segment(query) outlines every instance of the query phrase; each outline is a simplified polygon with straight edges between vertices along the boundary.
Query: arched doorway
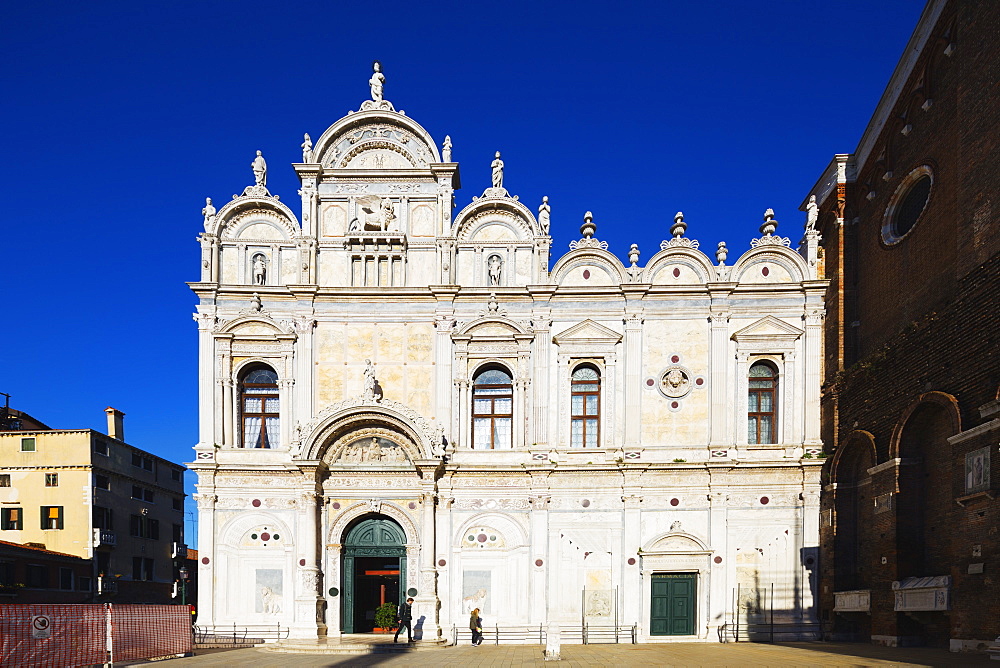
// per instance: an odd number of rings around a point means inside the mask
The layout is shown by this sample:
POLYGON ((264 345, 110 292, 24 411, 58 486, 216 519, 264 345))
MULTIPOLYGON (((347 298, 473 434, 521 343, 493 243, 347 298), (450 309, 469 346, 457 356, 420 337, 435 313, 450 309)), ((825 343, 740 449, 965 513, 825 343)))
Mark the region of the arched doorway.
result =
POLYGON ((342 625, 344 633, 365 633, 373 631, 375 611, 381 603, 390 602, 400 605, 405 595, 401 583, 406 583, 406 562, 405 533, 395 521, 383 515, 371 514, 362 518, 347 530, 343 543, 342 589, 343 593, 342 625))

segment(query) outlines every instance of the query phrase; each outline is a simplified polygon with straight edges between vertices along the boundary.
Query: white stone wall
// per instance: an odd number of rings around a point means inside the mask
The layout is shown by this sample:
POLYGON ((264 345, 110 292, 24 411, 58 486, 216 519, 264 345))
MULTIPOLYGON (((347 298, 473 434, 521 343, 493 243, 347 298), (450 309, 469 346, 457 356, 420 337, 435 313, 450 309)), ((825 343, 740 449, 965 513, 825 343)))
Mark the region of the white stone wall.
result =
POLYGON ((581 623, 635 625, 643 642, 676 638, 650 635, 650 576, 662 572, 698 573, 695 638, 711 640, 728 620, 754 621, 773 598, 776 621, 812 622, 819 472, 819 394, 824 280, 766 221, 760 239, 731 265, 709 259, 685 233, 682 219, 646 265, 625 265, 595 237, 595 225, 550 267, 548 225, 502 187, 493 187, 451 216, 458 166, 446 161, 420 125, 385 106, 368 107, 335 123, 317 140, 309 162, 295 165, 302 180, 300 216, 258 185, 206 217, 198 295, 200 428, 194 468, 198 473, 200 584, 199 623, 208 627, 286 625, 297 638, 340 634, 340 602, 330 588, 342 589, 342 540, 352 521, 375 512, 399 522, 407 539, 407 587, 414 587, 425 639, 464 629, 469 605, 480 607, 488 625, 525 629, 558 621, 570 642, 581 623), (471 386, 476 370, 488 364, 503 364, 514 376, 514 448, 503 451, 471 450, 471 386), (279 374, 280 446, 270 451, 241 446, 239 386, 242 371, 259 362, 279 374), (777 443, 747 445, 747 372, 760 358, 779 369, 777 443), (579 363, 592 364, 602 374, 599 448, 570 447, 570 374, 579 363), (366 463, 340 458, 352 435, 375 429, 406 452, 402 461, 366 463), (380 394, 365 392, 365 369, 370 360, 380 394))

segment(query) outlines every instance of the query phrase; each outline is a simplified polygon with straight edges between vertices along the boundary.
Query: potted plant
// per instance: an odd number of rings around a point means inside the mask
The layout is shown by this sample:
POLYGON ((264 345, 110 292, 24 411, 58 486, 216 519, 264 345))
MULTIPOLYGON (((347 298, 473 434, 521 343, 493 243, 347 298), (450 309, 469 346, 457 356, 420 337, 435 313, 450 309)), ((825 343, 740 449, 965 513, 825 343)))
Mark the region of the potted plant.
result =
POLYGON ((376 609, 375 616, 375 625, 374 632, 379 633, 389 633, 394 632, 397 626, 397 606, 395 603, 387 602, 381 605, 376 609))

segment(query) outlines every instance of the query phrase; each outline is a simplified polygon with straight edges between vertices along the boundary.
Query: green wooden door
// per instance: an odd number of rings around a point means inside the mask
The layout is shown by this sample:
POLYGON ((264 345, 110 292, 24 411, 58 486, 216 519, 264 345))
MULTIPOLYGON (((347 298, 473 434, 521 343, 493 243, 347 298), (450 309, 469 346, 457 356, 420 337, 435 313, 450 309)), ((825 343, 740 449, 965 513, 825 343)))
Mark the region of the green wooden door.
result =
POLYGON ((406 561, 405 535, 401 527, 393 520, 382 516, 371 516, 349 530, 344 542, 342 567, 341 608, 342 629, 343 633, 354 633, 357 625, 355 619, 356 607, 357 575, 356 560, 371 557, 398 558, 399 568, 399 605, 405 597, 406 561))
POLYGON ((697 575, 692 573, 653 573, 651 577, 650 635, 693 635, 695 626, 696 600, 696 583, 697 575))

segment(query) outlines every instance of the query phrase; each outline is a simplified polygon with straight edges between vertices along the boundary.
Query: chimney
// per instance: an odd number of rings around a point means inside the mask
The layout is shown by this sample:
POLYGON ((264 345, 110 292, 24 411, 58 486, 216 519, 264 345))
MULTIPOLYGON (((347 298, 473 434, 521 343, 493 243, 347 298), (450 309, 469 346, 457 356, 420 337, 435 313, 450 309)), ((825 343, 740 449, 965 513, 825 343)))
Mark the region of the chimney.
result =
POLYGON ((124 441, 123 419, 125 414, 118 410, 108 406, 105 410, 107 417, 107 435, 120 441, 124 441))

